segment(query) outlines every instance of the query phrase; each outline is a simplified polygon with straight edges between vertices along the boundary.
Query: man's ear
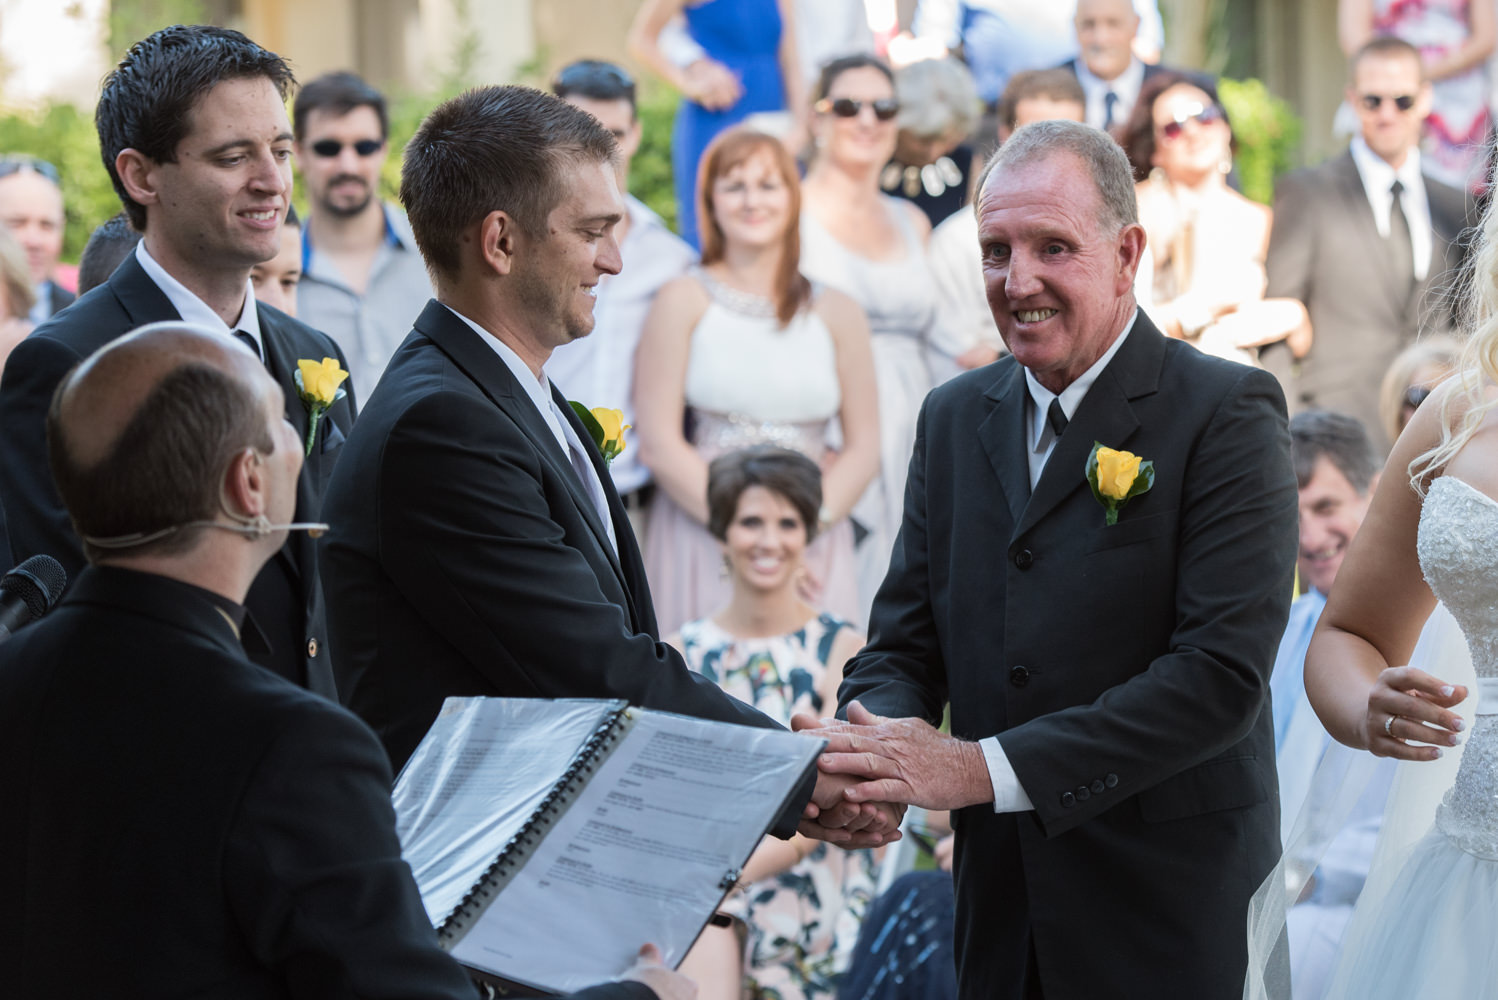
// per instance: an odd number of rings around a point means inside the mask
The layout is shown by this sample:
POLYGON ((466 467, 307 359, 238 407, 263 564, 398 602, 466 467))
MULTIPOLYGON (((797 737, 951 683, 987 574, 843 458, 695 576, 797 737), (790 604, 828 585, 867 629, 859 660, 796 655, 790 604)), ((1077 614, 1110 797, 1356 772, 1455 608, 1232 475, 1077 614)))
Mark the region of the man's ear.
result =
POLYGON ((478 223, 478 241, 480 255, 486 267, 499 275, 508 275, 515 265, 516 252, 523 237, 514 218, 502 210, 493 210, 478 223))
POLYGON ((125 148, 115 158, 115 168, 123 186, 132 200, 141 205, 157 204, 160 200, 158 186, 159 180, 157 175, 160 164, 133 148, 125 148))
POLYGON ((1117 244, 1119 269, 1115 293, 1121 296, 1132 290, 1135 278, 1146 247, 1146 236, 1144 228, 1137 222, 1124 227, 1119 234, 1117 244))
POLYGON ((268 469, 254 449, 245 448, 237 452, 228 465, 223 482, 222 502, 226 508, 226 512, 235 518, 250 519, 268 512, 268 469))

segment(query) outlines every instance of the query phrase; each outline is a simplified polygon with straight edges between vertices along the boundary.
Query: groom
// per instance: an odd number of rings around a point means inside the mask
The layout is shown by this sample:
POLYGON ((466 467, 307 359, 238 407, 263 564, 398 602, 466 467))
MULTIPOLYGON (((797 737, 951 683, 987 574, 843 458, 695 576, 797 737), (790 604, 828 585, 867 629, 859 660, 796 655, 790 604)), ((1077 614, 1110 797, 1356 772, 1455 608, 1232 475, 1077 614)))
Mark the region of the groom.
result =
POLYGON ((1242 993, 1246 902, 1279 856, 1278 819, 1268 678, 1291 595, 1298 512, 1282 394, 1271 376, 1166 339, 1135 305, 1131 286, 1144 244, 1127 159, 1107 135, 1074 122, 1050 121, 1021 128, 1000 150, 981 188, 977 211, 988 299, 1011 356, 940 387, 926 400, 911 464, 903 527, 872 615, 870 644, 848 664, 840 698, 849 720, 822 769, 882 779, 850 790, 849 797, 956 809, 956 951, 963 998, 1230 998, 1242 993), (1111 526, 1084 473, 1095 442, 1153 462, 1154 486, 1124 503, 1111 526), (952 737, 932 729, 950 703, 952 737))

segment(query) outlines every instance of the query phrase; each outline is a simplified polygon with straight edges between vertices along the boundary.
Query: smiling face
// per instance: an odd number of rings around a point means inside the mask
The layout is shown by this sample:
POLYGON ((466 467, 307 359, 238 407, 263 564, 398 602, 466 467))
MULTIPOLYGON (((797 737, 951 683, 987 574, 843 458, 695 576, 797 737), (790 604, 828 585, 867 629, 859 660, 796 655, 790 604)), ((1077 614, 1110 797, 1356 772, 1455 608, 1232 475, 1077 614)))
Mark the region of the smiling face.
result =
POLYGON ((1376 478, 1366 494, 1359 494, 1346 477, 1328 457, 1321 455, 1315 461, 1310 479, 1299 490, 1299 548, 1298 567, 1302 580, 1325 595, 1329 593, 1348 547, 1366 515, 1376 478))
POLYGON ((1184 181, 1218 169, 1229 155, 1230 131, 1211 97, 1197 87, 1184 83, 1170 87, 1160 94, 1152 106, 1155 148, 1151 163, 1163 169, 1168 177, 1175 181, 1184 181))
POLYGON ((802 567, 807 541, 807 528, 796 508, 787 498, 762 486, 754 485, 746 488, 740 495, 735 513, 727 528, 723 545, 731 574, 735 581, 760 592, 772 592, 794 586, 802 567))
POLYGON ((1362 137, 1372 151, 1397 169, 1403 162, 1409 151, 1418 143, 1423 122, 1430 112, 1431 90, 1429 83, 1422 84, 1420 66, 1413 56, 1397 53, 1368 53, 1360 59, 1354 71, 1352 84, 1347 93, 1347 99, 1358 115, 1362 137), (1413 99, 1408 110, 1400 110, 1396 102, 1401 97, 1413 99), (1366 104, 1376 97, 1377 108, 1370 109, 1366 104))
POLYGON ((0 221, 8 230, 25 252, 33 285, 48 280, 56 266, 63 246, 64 230, 64 209, 61 191, 54 183, 35 171, 22 169, 0 179, 0 221))
POLYGON ((1106 352, 1134 310, 1132 283, 1144 243, 1142 229, 1135 223, 1112 234, 1100 220, 1103 210, 1099 193, 1083 162, 1070 153, 1060 153, 991 172, 979 196, 979 240, 988 301, 1000 332, 1011 353, 1051 391, 1059 393, 1106 352))
POLYGON ((316 209, 343 218, 359 215, 374 202, 380 175, 388 150, 376 110, 364 104, 338 116, 318 107, 306 115, 304 136, 296 145, 297 163, 309 197, 316 209), (358 147, 361 143, 370 151, 361 154, 358 147))
POLYGON ((1112 81, 1126 70, 1132 59, 1132 45, 1140 20, 1129 0, 1078 0, 1074 23, 1082 59, 1090 72, 1104 81, 1112 81))
POLYGON ((769 247, 781 245, 787 228, 795 222, 791 217, 791 190, 774 159, 766 152, 752 154, 712 180, 709 197, 712 219, 722 231, 725 245, 737 247, 769 247))
POLYGON ((510 276, 526 314, 525 319, 538 343, 548 351, 588 334, 593 328, 597 285, 604 274, 618 274, 622 265, 614 231, 625 210, 611 162, 573 163, 563 168, 563 197, 547 218, 547 233, 538 239, 517 231, 515 262, 510 276))
POLYGON ((222 81, 205 94, 191 110, 189 126, 176 151, 176 162, 145 161, 145 202, 147 216, 146 239, 149 252, 173 274, 241 268, 247 273, 254 264, 273 258, 280 248, 281 221, 286 211, 291 187, 292 136, 283 102, 269 78, 257 77, 222 81))
POLYGON ((893 154, 897 143, 898 127, 895 118, 880 122, 874 111, 873 102, 894 100, 895 96, 893 82, 879 70, 866 65, 841 72, 830 84, 826 98, 829 103, 847 99, 861 103, 857 114, 850 118, 840 117, 828 110, 819 112, 814 123, 815 134, 820 146, 832 160, 850 165, 885 164, 893 154))

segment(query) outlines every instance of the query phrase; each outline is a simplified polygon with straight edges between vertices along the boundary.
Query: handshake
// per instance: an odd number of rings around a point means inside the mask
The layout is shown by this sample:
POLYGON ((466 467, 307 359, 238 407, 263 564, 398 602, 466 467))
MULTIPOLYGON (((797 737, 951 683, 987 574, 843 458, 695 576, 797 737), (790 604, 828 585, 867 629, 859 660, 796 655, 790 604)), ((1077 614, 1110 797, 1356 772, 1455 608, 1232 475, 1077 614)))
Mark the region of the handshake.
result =
POLYGON ((914 718, 894 719, 874 715, 855 700, 848 705, 848 723, 798 714, 791 719, 794 732, 810 732, 829 742, 818 762, 818 780, 799 827, 800 834, 851 848, 879 846, 900 839, 899 826, 908 804, 942 811, 993 800, 992 784, 980 746, 942 733, 923 720, 914 718))

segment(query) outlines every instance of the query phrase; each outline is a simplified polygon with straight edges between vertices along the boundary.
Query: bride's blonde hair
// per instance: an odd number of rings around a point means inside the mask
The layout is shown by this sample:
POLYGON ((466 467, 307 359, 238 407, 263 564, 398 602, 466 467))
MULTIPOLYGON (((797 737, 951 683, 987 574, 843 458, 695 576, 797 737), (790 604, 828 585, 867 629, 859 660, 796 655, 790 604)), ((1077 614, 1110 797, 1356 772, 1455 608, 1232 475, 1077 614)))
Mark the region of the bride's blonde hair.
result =
POLYGON ((1448 463, 1475 434, 1486 412, 1498 404, 1498 397, 1486 401, 1482 399, 1484 385, 1488 382, 1498 383, 1498 212, 1492 201, 1484 211, 1469 271, 1454 285, 1460 300, 1465 303, 1462 311, 1462 324, 1468 331, 1458 368, 1450 380, 1454 387, 1441 394, 1440 408, 1441 440, 1436 446, 1416 457, 1407 468, 1413 488, 1422 495, 1431 475, 1448 463))

